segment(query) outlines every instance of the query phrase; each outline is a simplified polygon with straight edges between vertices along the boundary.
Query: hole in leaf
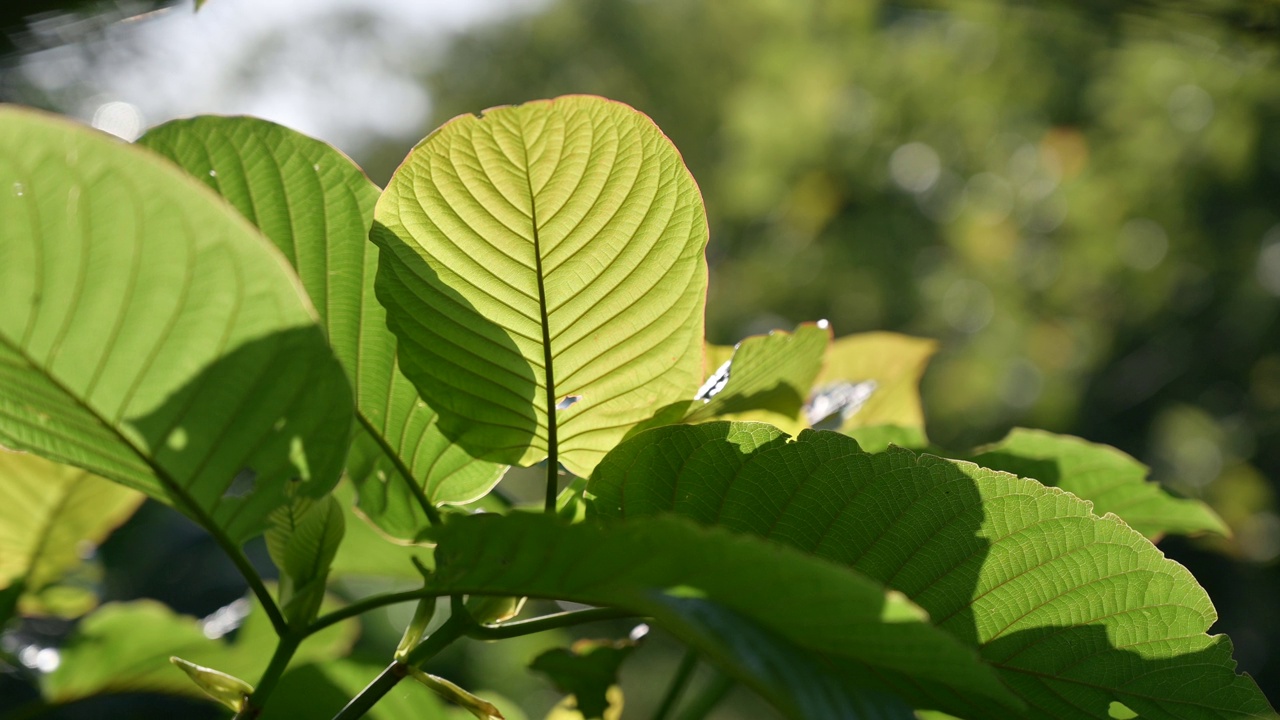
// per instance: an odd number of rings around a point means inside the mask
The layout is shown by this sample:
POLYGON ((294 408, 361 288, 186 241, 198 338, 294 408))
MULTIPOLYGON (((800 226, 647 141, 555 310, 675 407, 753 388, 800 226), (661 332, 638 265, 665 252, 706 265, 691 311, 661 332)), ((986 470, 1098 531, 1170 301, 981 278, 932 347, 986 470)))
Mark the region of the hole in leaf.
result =
POLYGON ((695 400, 701 400, 706 403, 715 395, 722 391, 729 381, 732 359, 723 363, 707 380, 699 389, 695 395, 695 400))
POLYGON ((257 476, 257 472, 251 468, 242 468, 235 476, 229 486, 223 494, 223 498, 240 498, 249 495, 255 488, 257 476))
POLYGON ((567 395, 556 404, 556 410, 565 410, 580 401, 584 397, 581 395, 567 395))
POLYGON ((874 380, 866 380, 857 383, 847 382, 840 382, 825 386, 817 391, 805 408, 805 414, 811 426, 818 429, 838 430, 845 422, 859 411, 872 396, 879 384, 874 380))

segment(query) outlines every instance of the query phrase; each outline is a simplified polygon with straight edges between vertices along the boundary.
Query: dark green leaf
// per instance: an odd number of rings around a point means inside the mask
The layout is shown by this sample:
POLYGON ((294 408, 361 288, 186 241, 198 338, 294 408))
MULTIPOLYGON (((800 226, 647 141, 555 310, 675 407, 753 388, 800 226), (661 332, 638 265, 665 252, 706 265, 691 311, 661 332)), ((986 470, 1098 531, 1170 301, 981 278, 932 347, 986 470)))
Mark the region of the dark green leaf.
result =
POLYGON ((637 640, 626 639, 617 641, 589 640, 579 640, 570 648, 553 648, 538 655, 530 665, 530 669, 546 674, 560 691, 574 696, 576 709, 588 720, 600 720, 610 706, 606 695, 610 687, 618 684, 618 673, 621 665, 637 647, 637 640))
MULTIPOLYGON (((1145 717, 1273 717, 1272 710, 1250 677, 1236 674, 1228 638, 1204 634, 1217 618, 1208 597, 1188 573, 1113 515, 1095 517, 1089 504, 1065 492, 1007 474, 896 448, 877 454, 864 453, 853 439, 832 432, 806 431, 793 441, 775 428, 751 423, 715 423, 653 429, 622 444, 599 465, 588 486, 599 515, 635 520, 671 511, 707 523, 758 535, 846 566, 906 594, 926 609, 936 626, 975 648, 1029 708, 1021 714, 923 684, 904 685, 886 674, 885 686, 916 704, 971 718, 1107 718, 1111 702, 1121 702, 1145 717)), ((925 677, 958 686, 946 665, 932 664, 925 677)))

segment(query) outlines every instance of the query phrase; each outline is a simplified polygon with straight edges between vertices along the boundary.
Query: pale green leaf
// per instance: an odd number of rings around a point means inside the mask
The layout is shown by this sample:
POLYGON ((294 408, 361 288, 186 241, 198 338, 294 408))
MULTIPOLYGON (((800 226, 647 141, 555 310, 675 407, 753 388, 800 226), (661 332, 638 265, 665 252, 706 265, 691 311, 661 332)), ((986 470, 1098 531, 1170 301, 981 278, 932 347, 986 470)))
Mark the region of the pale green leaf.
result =
MULTIPOLYGON (((142 494, 95 476, 81 469, 55 463, 34 455, 0 451, 0 529, 0 589, 22 584, 18 608, 23 615, 44 614, 61 609, 48 606, 45 593, 82 565, 86 550, 94 548, 115 528, 131 516, 144 499, 142 494)), ((89 605, 76 610, 90 610, 97 597, 85 592, 89 605)))
MULTIPOLYGON (((60 662, 54 671, 39 678, 43 698, 51 704, 64 704, 97 695, 125 693, 153 693, 207 699, 202 690, 168 661, 171 656, 239 678, 258 679, 265 670, 277 642, 276 634, 255 600, 240 601, 203 620, 177 614, 167 607, 150 599, 105 604, 84 619, 59 650, 60 662), (237 618, 252 607, 230 642, 221 636, 237 626, 237 618)), ((299 648, 294 663, 325 660, 347 653, 359 631, 358 621, 350 619, 309 637, 299 648)))
POLYGON ((893 425, 923 429, 924 421, 919 392, 919 382, 929 360, 937 349, 936 341, 885 332, 869 332, 837 338, 828 351, 825 365, 815 385, 814 392, 818 394, 842 383, 874 382, 870 397, 841 419, 837 429, 843 432, 872 425, 893 425))
POLYGON ((1132 457, 1110 446, 1091 443, 1079 438, 1035 430, 1016 428, 999 442, 976 450, 968 459, 982 466, 1038 480, 1047 485, 1057 486, 1093 503, 1097 514, 1114 513, 1136 530, 1149 537, 1171 534, 1213 533, 1224 536, 1231 534, 1224 522, 1206 505, 1200 501, 1175 497, 1157 483, 1147 481, 1148 469, 1132 457))
POLYGON ((206 695, 237 713, 244 708, 254 689, 247 682, 221 671, 195 664, 173 655, 169 661, 186 673, 189 677, 206 695))
POLYGON ((383 248, 376 286, 397 339, 401 367, 441 418, 441 429, 475 455, 512 464, 533 464, 547 457, 552 435, 558 438, 559 460, 571 473, 584 476, 631 427, 670 403, 691 399, 700 382, 707 269, 704 254, 708 233, 700 195, 677 151, 647 117, 622 104, 587 96, 573 96, 457 117, 426 138, 401 165, 379 201, 372 238, 383 248))
POLYGON ((756 420, 770 423, 792 432, 797 432, 808 425, 804 412, 804 406, 820 370, 831 339, 830 331, 825 323, 805 323, 797 327, 794 333, 774 331, 766 335, 749 337, 738 344, 727 366, 716 369, 728 377, 722 388, 705 400, 697 399, 683 422, 696 423, 714 419, 735 420, 756 420))
POLYGON ((302 627, 314 620, 325 592, 325 586, 331 564, 343 537, 345 526, 342 506, 331 494, 315 501, 304 497, 272 512, 272 526, 266 531, 266 541, 269 553, 280 572, 280 602, 283 613, 292 626, 302 627))
POLYGON ((334 351, 344 366, 356 397, 358 431, 346 468, 359 489, 361 510, 387 532, 403 539, 414 539, 427 522, 422 503, 466 503, 486 494, 502 476, 503 465, 475 460, 440 433, 435 415, 397 366, 394 338, 386 326, 386 312, 373 293, 379 250, 367 239, 380 190, 346 157, 328 145, 273 123, 246 117, 200 117, 167 123, 148 132, 138 142, 168 157, 225 198, 277 246, 296 269, 308 295, 316 305, 334 351))
MULTIPOLYGON (((936 626, 975 648, 1028 707, 1022 715, 918 682, 908 686, 884 675, 885 685, 917 705, 969 718, 1107 718, 1111 703, 1119 701, 1144 717, 1175 718, 1274 717, 1268 703, 1249 676, 1236 675, 1230 640, 1205 633, 1217 618, 1209 599, 1190 574, 1113 515, 1093 516, 1090 505, 1068 493, 1007 474, 896 448, 877 454, 864 453, 853 439, 836 433, 806 431, 793 441, 775 428, 751 423, 714 423, 653 429, 622 444, 599 465, 588 486, 599 515, 637 520, 658 513, 675 513, 707 523, 762 536, 853 569, 907 595, 927 610, 936 626)), ((919 670, 935 681, 954 681, 951 670, 919 652, 919 670)))
POLYGON ((591 522, 569 525, 551 516, 519 513, 503 516, 490 514, 450 518, 438 532, 437 569, 429 584, 440 594, 514 594, 620 607, 648 616, 746 683, 793 718, 860 717, 843 713, 858 705, 857 693, 881 687, 890 676, 899 684, 923 683, 941 692, 962 690, 982 697, 994 707, 1017 702, 972 652, 951 636, 930 626, 919 608, 854 571, 758 538, 695 525, 676 517, 646 518, 605 527, 591 522), (794 671, 782 672, 773 659, 804 660, 794 671))
POLYGON ((277 250, 218 197, 154 154, 58 118, 20 109, 0 108, 0 333, 0 444, 40 454, 130 486, 179 509, 234 544, 263 531, 270 511, 287 501, 285 486, 293 479, 298 495, 320 497, 334 485, 341 471, 351 424, 351 390, 291 269, 277 250))

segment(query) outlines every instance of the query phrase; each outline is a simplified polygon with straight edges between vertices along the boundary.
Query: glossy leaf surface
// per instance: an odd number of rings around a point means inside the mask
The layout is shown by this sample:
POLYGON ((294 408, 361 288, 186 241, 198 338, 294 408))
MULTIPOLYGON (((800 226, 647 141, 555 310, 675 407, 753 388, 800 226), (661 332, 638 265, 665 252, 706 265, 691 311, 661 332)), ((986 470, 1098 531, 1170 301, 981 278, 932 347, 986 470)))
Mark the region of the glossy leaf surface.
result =
POLYGON ((299 495, 317 497, 331 489, 341 470, 351 423, 351 390, 292 271, 277 250, 221 200, 161 158, 78 125, 31 111, 3 108, 0 117, 0 308, 0 444, 30 451, 125 484, 172 505, 236 543, 261 532, 269 512, 286 501, 285 486, 292 479, 299 495))
POLYGON ((60 614, 66 609, 77 615, 92 608, 97 599, 93 592, 70 590, 76 596, 67 601, 67 589, 58 586, 59 581, 82 564, 86 548, 94 548, 115 528, 131 516, 143 500, 143 495, 80 469, 51 462, 35 455, 0 450, 0 575, 0 589, 23 585, 17 608, 23 614, 60 614))
POLYGON ((699 385, 707 272, 704 253, 708 232, 700 195, 677 151, 649 119, 625 105, 590 96, 573 96, 456 117, 419 144, 400 167, 378 203, 372 237, 382 249, 376 289, 399 342, 398 357, 405 372, 441 416, 441 429, 475 455, 512 464, 532 464, 545 458, 555 434, 561 463, 572 473, 585 476, 626 431, 664 405, 690 399, 699 385))
POLYGON ((202 117, 171 122, 149 131, 137 142, 170 158, 233 205, 284 253, 316 306, 333 350, 342 363, 355 394, 359 429, 346 468, 359 489, 361 510, 388 533, 411 540, 428 522, 420 503, 465 503, 484 495, 501 477, 503 466, 475 460, 439 433, 436 416, 399 369, 395 356, 395 340, 386 326, 386 312, 373 294, 379 249, 367 240, 380 190, 351 161, 331 146, 270 122, 246 117, 202 117))
MULTIPOLYGON (((1272 717, 1271 709, 1250 677, 1237 675, 1229 639, 1205 634, 1217 617, 1208 597, 1188 572, 1113 515, 1093 516, 1090 504, 1055 488, 1006 474, 896 448, 877 454, 864 453, 852 439, 837 433, 806 431, 793 441, 775 428, 750 422, 655 428, 621 445, 598 467, 588 487, 599 515, 633 520, 671 511, 703 522, 761 536, 854 569, 906 594, 928 611, 935 626, 980 649, 983 658, 1028 706, 1022 715, 920 685, 902 686, 886 676, 886 685, 918 705, 973 718, 1107 718, 1111 702, 1121 702, 1145 717, 1272 717)), ((935 666, 935 680, 949 677, 948 668, 935 666)))
POLYGON ((612 526, 566 525, 551 516, 516 514, 451 518, 438 533, 437 568, 430 587, 443 594, 523 594, 626 608, 648 616, 752 687, 786 713, 796 718, 847 717, 860 692, 883 685, 883 677, 895 677, 900 684, 920 683, 972 694, 993 704, 1017 703, 973 653, 952 637, 929 626, 919 608, 848 569, 751 536, 697 527, 682 518, 649 518, 612 526), (794 671, 779 672, 780 659, 803 660, 794 671))

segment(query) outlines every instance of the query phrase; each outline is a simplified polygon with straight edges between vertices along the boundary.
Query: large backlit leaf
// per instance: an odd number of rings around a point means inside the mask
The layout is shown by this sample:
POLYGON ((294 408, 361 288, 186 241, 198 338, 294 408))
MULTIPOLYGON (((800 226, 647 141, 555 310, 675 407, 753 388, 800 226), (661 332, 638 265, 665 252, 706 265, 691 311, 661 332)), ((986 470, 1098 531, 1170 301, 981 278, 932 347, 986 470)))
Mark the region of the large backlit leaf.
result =
POLYGON ((277 250, 218 197, 159 157, 67 121, 20 109, 0 109, 0 334, 0 444, 37 453, 123 483, 174 506, 236 543, 261 531, 271 510, 287 501, 285 487, 291 481, 300 495, 318 497, 332 488, 341 470, 351 425, 351 390, 291 269, 277 250))
POLYGON ((439 433, 436 416, 396 365, 394 337, 386 327, 386 312, 373 294, 379 249, 367 239, 379 190, 349 159, 330 146, 273 123, 251 118, 202 117, 171 122, 149 131, 138 142, 170 158, 221 195, 276 244, 295 267, 326 328, 331 346, 346 370, 355 393, 359 429, 346 468, 359 489, 361 510, 390 534, 410 540, 428 523, 420 502, 465 503, 485 494, 500 478, 503 466, 475 460, 439 433))
POLYGON ((1230 532, 1221 519, 1203 502, 1172 496, 1158 484, 1146 480, 1148 469, 1132 457, 1112 447, 1088 442, 1079 438, 1026 429, 1014 429, 1000 442, 978 449, 969 459, 982 466, 1038 480, 1044 484, 1057 486, 1093 503, 1096 514, 1114 513, 1135 529, 1149 537, 1155 537, 1166 533, 1187 534, 1210 532, 1225 536, 1230 532))
POLYGON ((951 636, 930 626, 919 608, 847 568, 751 536, 698 527, 679 517, 649 518, 606 526, 590 523, 567 525, 552 516, 519 513, 506 516, 488 514, 450 518, 438 533, 437 568, 429 587, 441 593, 525 595, 626 608, 647 616, 747 683, 787 714, 795 718, 861 717, 850 713, 860 693, 880 688, 890 676, 898 685, 923 684, 940 693, 965 691, 996 707, 1017 702, 972 652, 951 636), (777 659, 805 659, 793 672, 782 672, 777 659))
MULTIPOLYGON (((107 603, 85 618, 59 650, 59 667, 40 678, 41 693, 50 704, 64 704, 95 695, 126 693, 153 693, 208 699, 200 688, 168 659, 172 656, 237 677, 254 685, 267 667, 278 638, 255 601, 243 600, 203 620, 174 613, 171 609, 155 601, 139 600, 123 603, 107 603), (238 620, 243 619, 230 643, 221 636, 236 628, 238 620), (251 607, 248 617, 236 617, 251 607)), ((326 660, 348 652, 358 633, 358 621, 348 620, 314 634, 303 642, 294 658, 295 663, 326 660)))
POLYGON ((840 385, 873 382, 870 395, 842 418, 837 429, 847 432, 856 428, 877 425, 895 425, 912 428, 924 428, 924 421, 919 394, 919 383, 928 362, 937 349, 937 343, 931 340, 884 332, 870 332, 842 337, 835 340, 827 354, 826 362, 814 388, 815 395, 830 391, 840 385))
MULTIPOLYGON (((794 432, 808 426, 803 410, 806 401, 823 365, 823 360, 832 336, 825 323, 804 323, 793 333, 778 331, 745 339, 737 346, 728 365, 716 369, 728 377, 722 387, 706 398, 698 398, 683 422, 697 423, 713 419, 764 421, 794 432)), ((705 383, 703 388, 711 391, 705 383)))
MULTIPOLYGON (((137 492, 100 478, 80 469, 51 462, 35 455, 0 450, 0 551, 0 590, 18 583, 23 585, 18 607, 23 614, 59 613, 67 604, 49 601, 65 593, 56 584, 83 564, 86 550, 94 547, 138 508, 144 496, 137 492)), ((76 592, 77 599, 72 604, 76 613, 87 611, 97 601, 94 592, 76 592)))
POLYGON ((558 438, 559 460, 570 472, 585 476, 628 429, 664 405, 692 398, 700 382, 705 293, 707 228, 700 195, 677 151, 649 119, 625 105, 594 97, 573 96, 457 117, 424 140, 401 165, 378 203, 373 238, 383 249, 376 286, 399 344, 399 359, 405 372, 441 416, 441 429, 475 455, 512 464, 532 464, 547 457, 552 435, 558 438))
MULTIPOLYGON (((1250 677, 1237 675, 1228 638, 1204 634, 1217 618, 1209 599, 1190 574, 1113 515, 1095 516, 1090 504, 1060 490, 1004 473, 895 448, 879 454, 864 453, 853 439, 835 433, 806 431, 793 441, 778 430, 756 423, 658 427, 623 443, 599 465, 588 486, 600 515, 633 519, 670 512, 771 539, 852 568, 906 594, 928 611, 934 624, 976 648, 1029 708, 1022 714, 970 702, 969 698, 934 692, 924 684, 905 688, 886 676, 886 684, 918 704, 973 718, 1107 718, 1111 703, 1119 702, 1148 718, 1273 717, 1267 702, 1250 677)), ((941 680, 950 673, 935 666, 941 680)))

